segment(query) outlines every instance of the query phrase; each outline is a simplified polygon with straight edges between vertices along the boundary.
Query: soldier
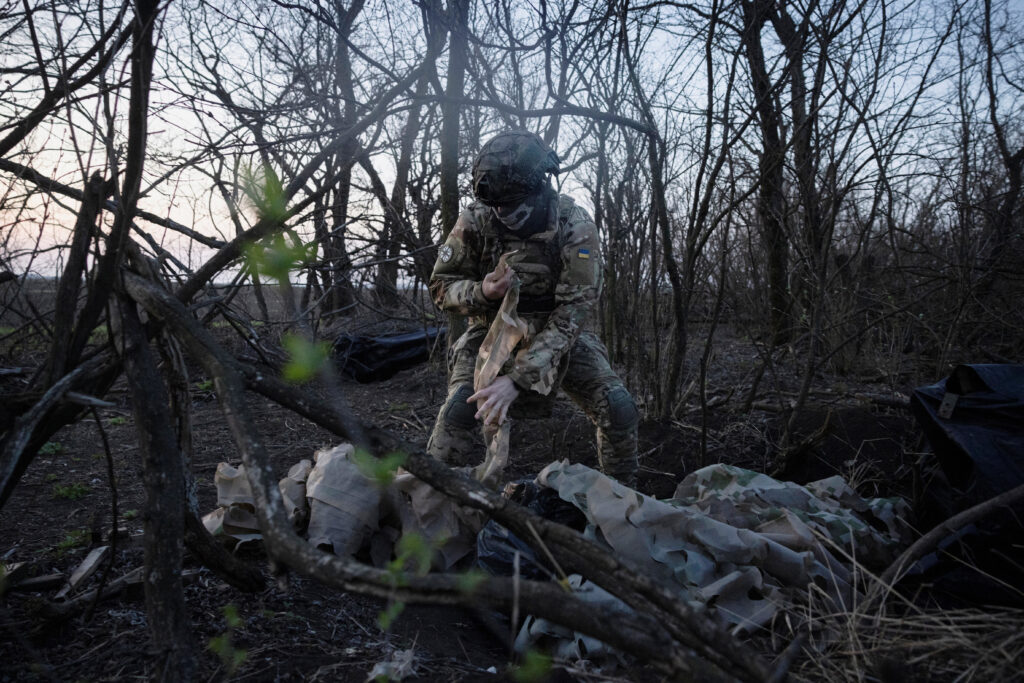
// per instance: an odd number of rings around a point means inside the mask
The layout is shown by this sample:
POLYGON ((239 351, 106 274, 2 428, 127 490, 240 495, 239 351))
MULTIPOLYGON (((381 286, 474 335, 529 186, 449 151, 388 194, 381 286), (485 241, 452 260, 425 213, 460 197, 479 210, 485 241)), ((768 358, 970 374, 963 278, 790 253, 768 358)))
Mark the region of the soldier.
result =
POLYGON ((636 486, 638 408, 609 363, 606 349, 596 335, 581 330, 598 302, 603 271, 596 226, 585 210, 552 188, 548 175, 559 171, 557 155, 536 135, 521 129, 500 133, 485 144, 473 163, 473 189, 476 200, 463 211, 445 243, 440 247, 430 283, 433 300, 443 310, 468 316, 468 328, 449 350, 449 394, 438 415, 426 452, 450 464, 465 465, 472 450, 478 421, 501 425, 508 413, 553 395, 559 387, 574 400, 596 425, 600 470, 629 486, 636 486), (492 384, 473 393, 473 376, 478 349, 511 283, 513 272, 521 279, 518 312, 528 326, 529 332, 492 384))

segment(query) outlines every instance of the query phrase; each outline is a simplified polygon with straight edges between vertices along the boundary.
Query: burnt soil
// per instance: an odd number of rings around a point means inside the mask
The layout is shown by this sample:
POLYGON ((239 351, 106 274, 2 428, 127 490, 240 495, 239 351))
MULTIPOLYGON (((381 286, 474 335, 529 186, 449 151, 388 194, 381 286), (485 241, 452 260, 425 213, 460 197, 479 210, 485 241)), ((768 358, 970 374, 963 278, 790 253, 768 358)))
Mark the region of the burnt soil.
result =
MULTIPOLYGON (((239 592, 186 556, 185 594, 200 662, 199 680, 300 680, 363 681, 374 665, 399 650, 414 649, 415 680, 489 680, 508 678, 508 621, 499 615, 485 618, 466 608, 409 605, 386 633, 376 626, 383 600, 331 590, 296 574, 275 582, 257 548, 244 556, 265 569, 266 589, 256 594, 239 592), (234 651, 247 651, 233 675, 208 643, 227 633, 234 651), (230 627, 224 609, 237 611, 239 620, 230 627)), ((93 547, 110 543, 112 490, 101 432, 106 434, 115 471, 120 526, 129 534, 117 540, 110 579, 142 565, 141 534, 143 495, 138 448, 127 388, 121 383, 106 397, 117 406, 98 410, 99 425, 90 417, 63 429, 36 458, 0 514, 0 561, 7 565, 24 561, 31 574, 71 573, 93 547)), ((670 497, 678 481, 701 463, 702 432, 706 427, 707 463, 724 462, 767 472, 776 465, 782 427, 795 386, 777 383, 747 411, 743 404, 756 354, 744 339, 720 332, 710 382, 712 405, 705 422, 695 397, 682 405, 672 420, 645 418, 640 426, 641 492, 670 497)), ((79 615, 63 620, 45 618, 45 607, 59 589, 8 591, 0 608, 0 680, 123 680, 150 677, 155 674, 141 588, 133 587, 97 604, 90 621, 79 615)), ((808 408, 797 420, 789 443, 799 445, 783 477, 804 482, 838 473, 850 478, 864 496, 907 492, 918 435, 907 412, 863 399, 863 393, 892 395, 894 378, 883 384, 819 377, 808 408)), ((343 380, 345 395, 363 420, 398 432, 410 441, 424 443, 445 393, 445 370, 437 359, 373 385, 343 380)), ((532 475, 553 459, 567 458, 595 465, 594 428, 569 400, 559 400, 550 418, 518 423, 513 432, 510 480, 532 475)), ((240 461, 216 401, 203 374, 192 374, 194 473, 200 484, 200 510, 215 508, 214 473, 218 463, 240 461)), ((253 395, 249 403, 279 476, 316 449, 339 442, 333 435, 253 395)), ((0 366, 33 366, 41 359, 26 345, 0 357, 0 366)), ((0 376, 4 394, 24 385, 27 376, 0 376)), ((84 584, 84 590, 97 586, 103 569, 84 584)), ((649 673, 637 672, 629 678, 649 679, 649 673)), ((797 378, 797 370, 779 376, 797 378)))

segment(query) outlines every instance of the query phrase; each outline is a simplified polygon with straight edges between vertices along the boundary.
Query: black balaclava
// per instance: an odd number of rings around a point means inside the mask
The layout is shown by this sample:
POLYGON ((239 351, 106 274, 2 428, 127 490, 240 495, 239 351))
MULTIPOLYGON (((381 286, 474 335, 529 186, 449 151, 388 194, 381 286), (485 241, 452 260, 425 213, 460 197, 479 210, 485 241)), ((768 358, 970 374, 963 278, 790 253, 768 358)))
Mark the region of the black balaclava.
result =
POLYGON ((493 206, 492 211, 496 219, 510 232, 520 235, 527 235, 542 231, 546 228, 548 220, 548 214, 553 191, 547 183, 538 190, 520 201, 512 204, 493 206))

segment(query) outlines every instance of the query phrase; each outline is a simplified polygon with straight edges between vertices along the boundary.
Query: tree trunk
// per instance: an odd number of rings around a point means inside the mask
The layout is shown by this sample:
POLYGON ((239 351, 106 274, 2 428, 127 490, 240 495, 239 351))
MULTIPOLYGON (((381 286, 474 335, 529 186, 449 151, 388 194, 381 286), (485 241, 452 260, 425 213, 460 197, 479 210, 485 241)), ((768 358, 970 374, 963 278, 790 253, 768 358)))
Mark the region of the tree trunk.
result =
POLYGON ((181 579, 182 557, 181 543, 186 512, 183 467, 169 406, 169 398, 133 301, 121 299, 121 321, 125 342, 123 353, 141 454, 146 498, 144 513, 144 581, 148 626, 160 660, 158 680, 191 681, 196 673, 195 649, 185 604, 181 579))
MULTIPOLYGON (((330 311, 347 310, 355 300, 355 294, 349 276, 351 264, 346 242, 346 238, 352 183, 352 171, 358 149, 357 139, 349 137, 341 145, 335 156, 335 168, 341 169, 335 179, 330 206, 331 223, 328 227, 326 241, 323 246, 326 268, 321 274, 323 282, 328 291, 327 306, 330 311)), ((335 119, 339 130, 348 130, 357 120, 355 89, 348 41, 355 21, 363 7, 363 0, 354 0, 346 10, 341 2, 334 2, 334 13, 337 18, 334 65, 338 104, 335 113, 335 119)))
MULTIPOLYGON (((647 128, 648 162, 651 174, 652 192, 652 221, 660 232, 666 271, 672 288, 673 342, 669 357, 669 370, 667 379, 658 398, 658 409, 663 418, 670 417, 681 377, 683 364, 687 349, 687 311, 682 280, 674 252, 672 229, 667 202, 664 174, 664 155, 663 142, 657 130, 654 113, 640 82, 633 59, 629 53, 626 14, 624 10, 621 16, 621 42, 629 77, 642 110, 647 128)), ((659 306, 660 292, 655 279, 654 306, 659 306)))
MULTIPOLYGON (((442 106, 441 157, 440 176, 440 204, 442 241, 448 237, 457 220, 459 213, 459 189, 458 185, 459 165, 460 99, 463 95, 468 52, 467 48, 468 18, 470 0, 450 0, 449 7, 450 36, 449 41, 449 59, 445 93, 446 99, 442 106)), ((446 341, 450 347, 466 328, 465 317, 449 313, 449 330, 446 341)))
POLYGON ((759 194, 757 208, 767 255, 767 277, 771 339, 773 344, 781 344, 789 339, 791 332, 791 306, 788 285, 788 240, 785 227, 785 203, 783 177, 785 146, 780 136, 781 113, 775 109, 772 84, 768 75, 760 35, 772 6, 768 0, 742 0, 744 23, 742 41, 751 76, 763 146, 759 160, 759 194))
POLYGON ((66 373, 69 364, 77 364, 77 357, 69 357, 68 341, 73 330, 73 323, 83 276, 86 268, 89 245, 94 232, 97 218, 107 190, 102 176, 96 172, 89 180, 85 187, 84 196, 74 230, 68 259, 58 285, 54 316, 53 339, 48 360, 45 385, 50 386, 66 373))

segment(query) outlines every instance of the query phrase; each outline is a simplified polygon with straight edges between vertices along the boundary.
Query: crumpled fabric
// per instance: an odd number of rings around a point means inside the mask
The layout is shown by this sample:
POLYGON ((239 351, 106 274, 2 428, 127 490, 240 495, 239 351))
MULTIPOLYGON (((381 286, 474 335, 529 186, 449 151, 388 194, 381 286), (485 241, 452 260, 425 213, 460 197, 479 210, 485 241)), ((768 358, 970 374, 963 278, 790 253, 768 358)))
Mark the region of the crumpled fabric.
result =
POLYGON ((312 462, 308 459, 302 459, 290 468, 286 477, 280 480, 279 485, 288 519, 296 530, 305 529, 308 525, 310 510, 307 494, 307 481, 313 468, 312 462))
POLYGON ((826 538, 868 568, 881 569, 891 564, 900 548, 911 540, 911 531, 906 523, 909 507, 902 498, 862 498, 838 475, 803 485, 776 480, 764 474, 722 464, 707 467, 690 474, 677 487, 672 499, 678 504, 693 506, 716 518, 729 520, 732 524, 757 531, 795 549, 814 550, 822 538, 826 538))
MULTIPOLYGON (((255 511, 255 503, 244 465, 234 467, 222 461, 217 467, 214 478, 218 508, 204 516, 202 521, 211 535, 232 539, 236 542, 236 547, 244 543, 259 541, 262 537, 255 511)), ((306 496, 306 480, 312 468, 311 461, 304 459, 290 468, 288 475, 278 483, 289 520, 298 531, 304 529, 309 517, 309 506, 306 496)))
POLYGON ((482 342, 478 352, 474 380, 474 390, 478 391, 490 385, 498 375, 502 367, 520 342, 527 335, 528 329, 527 324, 519 317, 517 310, 519 299, 520 281, 517 275, 513 274, 512 282, 503 299, 497 313, 482 342))
POLYGON ((681 482, 673 499, 661 501, 645 496, 586 466, 563 461, 550 464, 538 475, 538 483, 554 488, 561 498, 576 505, 588 518, 587 535, 641 566, 651 575, 678 589, 680 599, 707 607, 710 613, 738 633, 749 633, 769 622, 776 612, 790 604, 813 583, 838 606, 850 605, 855 597, 852 573, 842 558, 844 552, 863 558, 876 551, 891 556, 906 538, 907 529, 901 517, 908 511, 903 501, 861 499, 838 476, 805 486, 777 481, 765 475, 725 465, 712 465, 691 474, 681 482), (875 528, 862 516, 881 515, 892 527, 875 528))
MULTIPOLYGON (((513 273, 511 285, 505 295, 497 313, 478 351, 474 376, 474 392, 490 386, 514 350, 527 334, 528 326, 517 314, 520 286, 519 277, 513 273)), ((511 420, 507 419, 500 425, 484 425, 483 430, 486 452, 483 462, 473 470, 473 475, 477 480, 489 484, 497 484, 508 462, 511 420)))
MULTIPOLYGON (((339 555, 353 555, 368 546, 375 565, 382 566, 390 560, 394 543, 404 534, 418 534, 434 546, 433 568, 445 572, 476 549, 476 537, 486 520, 482 511, 460 506, 411 474, 399 468, 391 485, 384 488, 364 475, 351 458, 355 449, 348 443, 317 451, 314 455, 315 465, 305 458, 296 464, 279 484, 290 519, 300 533, 304 530, 311 544, 339 555)), ((255 504, 244 466, 233 467, 227 463, 219 463, 215 478, 219 507, 202 518, 212 535, 232 540, 237 544, 262 540, 255 512, 255 504)))
POLYGON ((381 493, 371 480, 363 474, 351 459, 355 447, 348 443, 317 451, 314 456, 316 463, 309 475, 306 487, 306 493, 310 506, 308 541, 316 547, 328 547, 338 556, 354 555, 378 528, 381 493))
POLYGON ((416 534, 438 546, 432 565, 435 570, 447 571, 464 557, 476 550, 476 537, 486 520, 485 514, 481 511, 458 505, 455 501, 404 470, 399 470, 387 495, 390 511, 400 520, 401 534, 416 534))
MULTIPOLYGON (((598 660, 610 659, 619 664, 626 664, 621 653, 596 639, 545 619, 527 615, 513 645, 517 652, 522 653, 538 648, 550 653, 556 660, 563 661, 598 660)), ((578 574, 568 575, 568 586, 581 601, 602 609, 609 619, 614 619, 616 613, 627 613, 632 609, 624 602, 578 574)))

